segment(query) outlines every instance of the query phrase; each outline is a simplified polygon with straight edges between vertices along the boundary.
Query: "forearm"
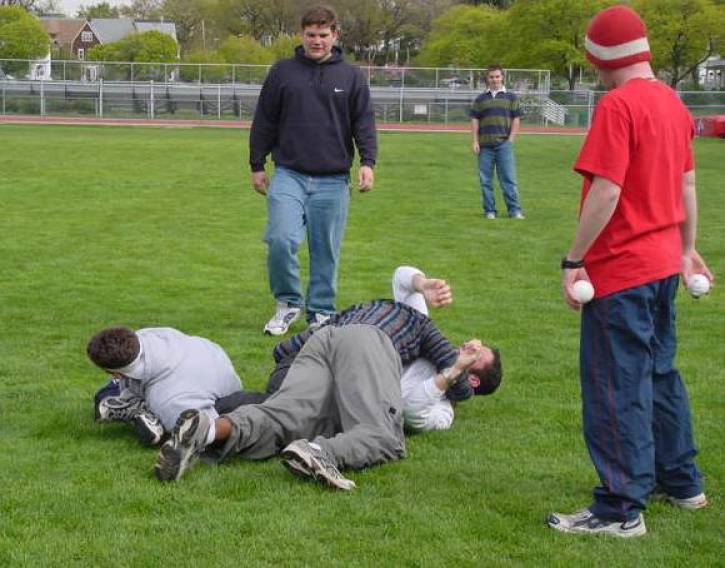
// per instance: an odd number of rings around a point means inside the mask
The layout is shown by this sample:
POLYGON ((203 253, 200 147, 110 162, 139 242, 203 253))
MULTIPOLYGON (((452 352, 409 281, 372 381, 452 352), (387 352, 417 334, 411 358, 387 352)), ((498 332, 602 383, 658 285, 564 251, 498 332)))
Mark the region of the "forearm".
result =
POLYGON ((510 132, 509 139, 513 141, 518 135, 520 128, 520 117, 519 119, 518 117, 513 119, 511 126, 510 132))
POLYGON ((609 222, 616 209, 621 192, 621 188, 606 178, 596 177, 583 204, 579 221, 572 244, 567 254, 567 258, 574 260, 582 259, 593 243, 609 222))
POLYGON ((697 226, 697 204, 696 193, 695 172, 694 171, 686 172, 683 176, 683 203, 685 211, 685 219, 680 226, 681 239, 682 243, 682 255, 690 254, 695 250, 695 246, 697 226))

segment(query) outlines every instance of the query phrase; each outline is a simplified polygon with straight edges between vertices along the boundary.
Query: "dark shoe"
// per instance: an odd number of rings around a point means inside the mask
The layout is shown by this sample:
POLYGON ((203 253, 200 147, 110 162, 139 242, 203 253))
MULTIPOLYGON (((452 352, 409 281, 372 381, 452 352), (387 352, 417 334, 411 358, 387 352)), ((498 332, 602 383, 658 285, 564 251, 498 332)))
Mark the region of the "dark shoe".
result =
POLYGON ((599 518, 592 514, 588 508, 576 513, 568 515, 557 513, 551 513, 547 519, 548 526, 561 532, 584 534, 605 534, 625 538, 642 536, 647 533, 643 515, 640 513, 636 519, 625 521, 611 521, 599 518))
POLYGON ((283 464, 292 473, 298 476, 312 479, 326 485, 347 491, 352 490, 356 486, 354 481, 344 478, 327 452, 310 444, 307 440, 301 439, 293 442, 284 449, 281 454, 283 464))
POLYGON ((144 400, 139 397, 127 398, 123 398, 115 396, 109 396, 99 400, 95 406, 95 420, 98 422, 112 422, 116 421, 125 422, 130 422, 141 412, 147 410, 144 400))
POLYGON ((210 420, 206 414, 195 409, 190 409, 182 412, 178 419, 171 438, 161 448, 157 457, 155 468, 156 477, 161 481, 177 481, 193 463, 205 447, 210 425, 210 420))
POLYGON ((146 446, 155 446, 160 443, 165 433, 165 431, 160 419, 150 412, 146 411, 137 414, 133 421, 139 441, 146 446))

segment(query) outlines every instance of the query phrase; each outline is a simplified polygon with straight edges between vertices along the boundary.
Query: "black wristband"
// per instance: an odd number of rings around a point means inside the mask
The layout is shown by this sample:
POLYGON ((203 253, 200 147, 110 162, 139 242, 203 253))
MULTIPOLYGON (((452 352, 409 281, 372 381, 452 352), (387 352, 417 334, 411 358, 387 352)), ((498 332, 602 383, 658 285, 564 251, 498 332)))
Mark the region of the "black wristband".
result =
POLYGON ((584 267, 584 260, 571 260, 564 256, 561 262, 561 269, 576 269, 584 267))

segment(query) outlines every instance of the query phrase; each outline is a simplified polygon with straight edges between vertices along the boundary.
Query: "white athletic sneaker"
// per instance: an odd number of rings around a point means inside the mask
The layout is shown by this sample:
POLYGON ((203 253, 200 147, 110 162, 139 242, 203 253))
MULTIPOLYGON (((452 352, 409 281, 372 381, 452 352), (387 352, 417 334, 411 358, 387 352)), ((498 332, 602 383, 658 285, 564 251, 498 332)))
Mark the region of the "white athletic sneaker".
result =
POLYGON ((313 318, 309 324, 309 328, 313 330, 317 330, 318 329, 328 322, 331 316, 326 314, 319 313, 315 313, 313 318))
POLYGON ((489 220, 492 220, 496 219, 496 214, 494 213, 485 213, 484 217, 489 220))
POLYGON ((146 411, 137 414, 133 421, 139 441, 146 446, 155 446, 159 444, 164 437, 165 431, 160 419, 150 412, 146 411))
POLYGON ((333 458, 322 449, 311 444, 305 438, 293 442, 281 451, 282 462, 289 471, 295 475, 314 480, 324 485, 346 491, 352 490, 356 486, 355 482, 344 477, 337 468, 333 458))
POLYGON ((524 220, 525 218, 524 214, 522 212, 518 212, 511 216, 512 219, 520 220, 524 220))
POLYGON ((708 505, 708 501, 705 494, 703 493, 687 498, 677 498, 661 491, 656 491, 651 495, 650 499, 654 501, 662 501, 667 502, 674 506, 684 509, 691 510, 701 509, 708 505))
POLYGON ((584 510, 568 515, 557 513, 551 513, 547 519, 548 526, 561 532, 584 534, 605 534, 625 538, 642 536, 647 533, 643 515, 640 513, 636 519, 625 521, 613 521, 602 519, 593 515, 589 509, 584 510))
POLYGON ((177 481, 204 450, 210 426, 210 419, 204 412, 194 409, 189 409, 182 412, 178 418, 171 437, 161 448, 157 457, 155 468, 156 477, 161 481, 177 481))
POLYGON ((280 336, 286 334, 291 324, 297 320, 301 314, 301 308, 294 306, 290 306, 284 302, 277 302, 275 315, 268 321, 264 328, 264 333, 275 336, 280 336))

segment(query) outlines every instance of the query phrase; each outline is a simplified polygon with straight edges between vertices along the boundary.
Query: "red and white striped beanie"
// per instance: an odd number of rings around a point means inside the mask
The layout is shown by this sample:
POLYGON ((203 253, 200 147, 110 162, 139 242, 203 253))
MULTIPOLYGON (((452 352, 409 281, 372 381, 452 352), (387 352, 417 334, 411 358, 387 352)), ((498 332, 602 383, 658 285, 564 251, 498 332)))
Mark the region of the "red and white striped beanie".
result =
POLYGON ((623 67, 639 62, 652 60, 647 37, 647 30, 644 23, 636 11, 627 6, 617 5, 606 9, 598 13, 589 24, 586 34, 585 43, 586 55, 590 62, 598 68, 609 69, 615 69, 623 67))

